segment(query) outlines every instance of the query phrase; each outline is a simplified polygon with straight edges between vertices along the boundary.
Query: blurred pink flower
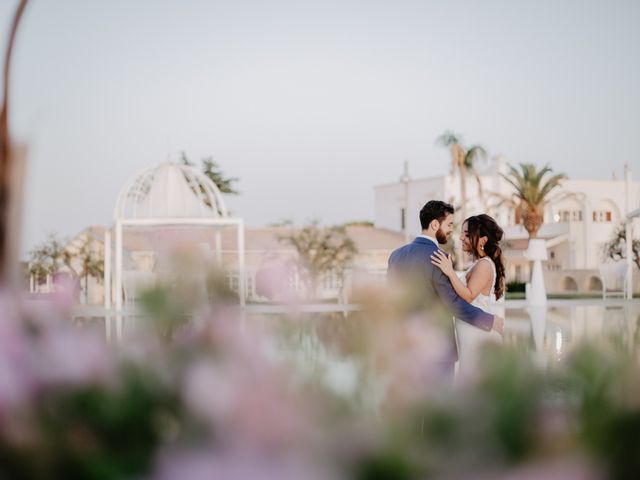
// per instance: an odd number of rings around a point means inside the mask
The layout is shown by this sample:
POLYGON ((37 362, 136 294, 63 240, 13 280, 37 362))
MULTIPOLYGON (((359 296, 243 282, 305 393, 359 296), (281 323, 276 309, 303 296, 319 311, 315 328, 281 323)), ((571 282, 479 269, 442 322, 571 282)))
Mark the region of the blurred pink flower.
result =
POLYGON ((499 480, 603 480, 604 476, 594 465, 585 460, 576 458, 566 458, 564 459, 535 463, 519 468, 507 473, 499 478, 499 480))
POLYGON ((290 259, 274 258, 264 263, 257 271, 255 276, 256 290, 257 294, 270 300, 275 300, 287 303, 298 301, 300 294, 293 289, 293 281, 296 271, 296 266, 290 259))
POLYGON ((238 321, 222 321, 224 314, 211 320, 206 327, 214 346, 215 356, 209 357, 202 356, 188 367, 183 377, 182 391, 185 401, 193 413, 210 423, 226 442, 245 445, 251 444, 260 449, 284 449, 309 439, 314 417, 311 402, 293 389, 290 372, 268 359, 265 354, 264 338, 249 323, 242 327, 238 321))
POLYGON ((105 383, 114 378, 115 372, 115 362, 110 348, 102 338, 90 331, 73 329, 72 327, 60 327, 50 330, 40 337, 35 345, 38 352, 38 363, 40 380, 45 384, 60 383, 66 384, 105 383))
POLYGON ((442 365, 450 355, 450 342, 443 332, 429 325, 424 318, 418 316, 406 320, 394 331, 393 335, 386 334, 377 340, 377 348, 382 348, 388 351, 388 364, 386 369, 390 384, 390 393, 394 400, 404 403, 424 400, 428 396, 444 391, 442 365))
POLYGON ((324 467, 305 461, 302 457, 290 456, 277 457, 260 454, 250 450, 237 449, 232 451, 204 450, 168 455, 160 460, 154 480, 328 480, 332 477, 327 474, 324 467))
POLYGON ((183 391, 184 400, 193 413, 210 422, 214 426, 224 417, 229 416, 235 400, 233 386, 219 365, 209 360, 201 360, 192 365, 186 373, 183 391))
POLYGON ((49 303, 53 310, 59 312, 70 312, 76 302, 80 291, 79 280, 74 278, 70 275, 58 275, 55 280, 55 288, 49 300, 49 303))
POLYGON ((252 445, 259 449, 268 450, 277 450, 286 449, 300 442, 304 442, 313 428, 311 424, 313 416, 300 397, 289 389, 282 373, 270 368, 265 368, 265 362, 258 366, 237 358, 223 364, 216 364, 210 361, 197 362, 186 372, 183 393, 186 403, 194 414, 209 422, 224 441, 229 444, 252 445))
POLYGON ((24 326, 19 317, 19 301, 14 297, 7 295, 7 291, 0 291, 0 416, 10 415, 9 410, 26 402, 35 387, 35 381, 33 369, 33 350, 29 337, 25 334, 24 326))

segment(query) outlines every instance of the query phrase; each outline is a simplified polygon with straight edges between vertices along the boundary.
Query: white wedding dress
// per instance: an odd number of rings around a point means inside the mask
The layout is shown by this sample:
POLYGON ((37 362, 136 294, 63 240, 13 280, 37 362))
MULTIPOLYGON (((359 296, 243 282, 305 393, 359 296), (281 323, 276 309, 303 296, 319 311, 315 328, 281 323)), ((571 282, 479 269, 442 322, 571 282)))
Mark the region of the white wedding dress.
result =
MULTIPOLYGON (((455 319, 455 326, 459 355, 457 372, 459 377, 463 378, 467 378, 475 376, 479 369, 479 358, 481 349, 488 343, 502 344, 502 339, 501 335, 494 331, 487 332, 481 329, 459 319, 455 319)), ((496 300, 493 286, 495 285, 496 276, 495 263, 488 257, 483 257, 475 262, 460 278, 463 283, 467 286, 467 277, 472 271, 479 261, 488 261, 492 268, 493 274, 491 286, 491 292, 488 296, 481 293, 475 298, 471 304, 489 313, 495 313, 493 307, 496 300)))

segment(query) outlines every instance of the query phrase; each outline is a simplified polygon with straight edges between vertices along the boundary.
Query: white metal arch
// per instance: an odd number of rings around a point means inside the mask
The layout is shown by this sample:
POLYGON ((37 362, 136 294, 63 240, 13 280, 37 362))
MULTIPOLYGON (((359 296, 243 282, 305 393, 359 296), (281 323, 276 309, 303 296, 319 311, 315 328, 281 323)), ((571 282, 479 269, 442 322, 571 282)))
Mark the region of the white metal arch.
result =
MULTIPOLYGON (((122 309, 123 228, 127 226, 197 225, 212 226, 215 230, 216 253, 221 260, 221 240, 219 228, 230 225, 237 229, 238 269, 238 290, 241 306, 245 306, 245 253, 243 220, 238 218, 230 218, 220 190, 210 178, 187 165, 169 162, 165 162, 153 167, 143 169, 128 179, 121 188, 114 209, 115 237, 115 306, 118 311, 122 309), (165 210, 154 208, 154 197, 165 203, 165 210), (145 208, 139 206, 146 201, 145 208)), ((111 256, 111 236, 108 230, 105 234, 105 308, 111 308, 111 256)))
POLYGON ((219 218, 228 216, 228 212, 220 190, 210 178, 190 166, 176 163, 166 162, 157 166, 143 169, 127 180, 119 192, 113 215, 114 221, 142 218, 152 218, 168 216, 156 211, 153 207, 153 190, 161 175, 177 177, 184 181, 184 185, 177 185, 177 187, 187 187, 173 192, 176 197, 172 201, 177 204, 184 201, 190 197, 195 197, 198 201, 193 203, 197 209, 185 212, 182 216, 197 218, 219 218), (151 204, 146 212, 140 212, 139 205, 145 200, 150 200, 151 204), (145 191, 146 187, 150 191, 145 191))

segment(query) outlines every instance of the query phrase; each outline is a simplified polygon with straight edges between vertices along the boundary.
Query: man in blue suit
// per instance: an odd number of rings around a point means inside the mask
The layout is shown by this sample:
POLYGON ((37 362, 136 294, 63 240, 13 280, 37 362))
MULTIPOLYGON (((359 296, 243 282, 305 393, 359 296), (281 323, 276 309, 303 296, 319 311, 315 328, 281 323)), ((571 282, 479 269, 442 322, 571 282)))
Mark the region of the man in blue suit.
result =
POLYGON ((495 330, 502 335, 504 327, 504 319, 491 314, 471 305, 458 296, 446 275, 431 263, 430 258, 441 245, 446 244, 453 232, 453 220, 454 208, 445 202, 432 200, 428 202, 420 212, 422 232, 413 242, 397 249, 391 254, 388 264, 388 275, 391 280, 403 280, 419 297, 419 308, 435 316, 439 306, 448 312, 444 326, 451 338, 450 354, 442 363, 443 373, 448 376, 453 374, 454 365, 458 357, 458 352, 455 340, 452 316, 486 331, 495 330))

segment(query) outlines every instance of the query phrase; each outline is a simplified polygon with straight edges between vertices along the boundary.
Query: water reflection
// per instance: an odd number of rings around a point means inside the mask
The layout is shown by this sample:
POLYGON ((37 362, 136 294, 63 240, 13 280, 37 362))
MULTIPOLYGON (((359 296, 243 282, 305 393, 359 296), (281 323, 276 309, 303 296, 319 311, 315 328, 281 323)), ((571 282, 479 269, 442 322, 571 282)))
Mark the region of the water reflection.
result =
MULTIPOLYGON (((584 341, 599 341, 606 338, 615 340, 621 348, 633 351, 640 351, 640 301, 615 304, 578 304, 574 302, 546 307, 501 307, 495 312, 506 317, 506 325, 504 343, 524 352, 529 352, 540 366, 544 368, 561 362, 574 347, 584 341)), ((96 330, 110 343, 118 343, 144 335, 152 334, 149 319, 138 313, 117 315, 113 312, 91 312, 85 315, 80 310, 73 318, 74 323, 80 327, 96 330)), ((275 311, 267 313, 251 313, 247 316, 250 321, 271 322, 280 315, 275 311)), ((308 319, 311 323, 322 322, 323 314, 300 314, 301 320, 308 319)), ((302 343, 299 347, 303 350, 308 350, 302 343)))
POLYGON ((524 308, 507 308, 505 313, 507 320, 505 335, 505 344, 513 346, 524 351, 531 351, 535 358, 543 367, 555 363, 561 362, 572 348, 584 341, 597 342, 603 339, 615 339, 622 349, 637 350, 639 346, 640 303, 635 302, 618 305, 582 305, 570 304, 563 306, 524 308))

